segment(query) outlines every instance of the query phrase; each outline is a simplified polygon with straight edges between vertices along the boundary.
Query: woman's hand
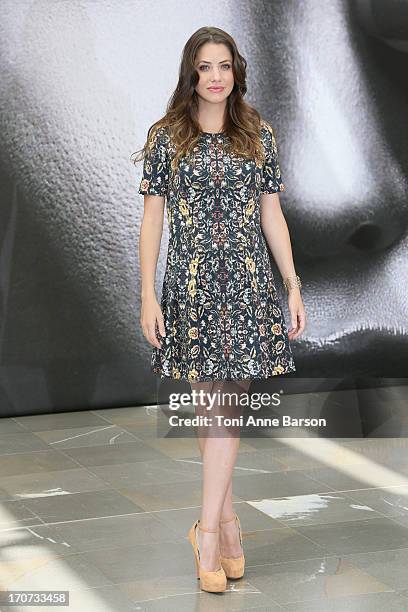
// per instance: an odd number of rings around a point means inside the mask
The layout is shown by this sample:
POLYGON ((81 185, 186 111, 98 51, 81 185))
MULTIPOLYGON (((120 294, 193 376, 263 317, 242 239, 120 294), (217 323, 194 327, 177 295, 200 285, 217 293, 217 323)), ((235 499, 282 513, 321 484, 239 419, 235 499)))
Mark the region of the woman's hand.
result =
POLYGON ((288 333, 289 340, 293 340, 302 334, 305 328, 306 324, 306 315, 299 287, 294 287, 289 290, 288 299, 288 304, 289 310, 291 317, 291 324, 292 326, 288 333))
POLYGON ((163 315, 159 304, 156 298, 155 294, 150 294, 142 299, 140 324, 145 337, 151 345, 160 349, 161 345, 156 334, 156 323, 161 336, 166 336, 163 315))

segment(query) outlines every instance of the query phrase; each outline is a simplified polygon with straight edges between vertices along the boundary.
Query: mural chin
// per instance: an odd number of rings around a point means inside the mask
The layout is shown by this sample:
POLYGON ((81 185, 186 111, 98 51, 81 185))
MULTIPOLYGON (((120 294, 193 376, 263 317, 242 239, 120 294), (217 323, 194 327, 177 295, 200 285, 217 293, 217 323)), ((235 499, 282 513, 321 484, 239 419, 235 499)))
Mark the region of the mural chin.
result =
POLYGON ((368 328, 348 331, 342 331, 327 337, 322 337, 318 339, 306 336, 296 341, 294 345, 294 352, 297 358, 299 376, 303 377, 303 372, 307 372, 307 377, 351 378, 356 377, 379 378, 406 378, 406 365, 408 358, 408 339, 406 334, 390 329, 368 328))

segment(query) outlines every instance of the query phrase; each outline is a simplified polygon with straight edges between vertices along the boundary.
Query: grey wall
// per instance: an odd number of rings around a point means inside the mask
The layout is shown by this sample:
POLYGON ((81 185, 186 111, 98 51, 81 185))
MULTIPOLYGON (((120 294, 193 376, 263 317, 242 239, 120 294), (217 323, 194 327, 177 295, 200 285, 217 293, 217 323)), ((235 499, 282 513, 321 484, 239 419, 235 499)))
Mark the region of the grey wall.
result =
MULTIPOLYGON (((407 358, 407 122, 407 60, 408 15, 405 3, 389 0, 346 1, 294 0, 216 2, 183 2, 121 1, 103 2, 3 0, 0 7, 0 190, 0 416, 154 402, 158 393, 157 381, 149 369, 151 348, 139 328, 138 234, 144 198, 136 193, 141 169, 130 164, 129 155, 143 145, 148 127, 164 113, 166 103, 176 84, 181 51, 188 37, 202 25, 216 25, 232 33, 248 63, 248 99, 275 127, 286 190, 280 197, 291 234, 296 266, 304 283, 303 296, 308 315, 307 331, 293 346, 300 380, 358 377, 369 380, 405 377, 407 358)), ((167 244, 165 233, 156 287, 160 294, 167 244)))

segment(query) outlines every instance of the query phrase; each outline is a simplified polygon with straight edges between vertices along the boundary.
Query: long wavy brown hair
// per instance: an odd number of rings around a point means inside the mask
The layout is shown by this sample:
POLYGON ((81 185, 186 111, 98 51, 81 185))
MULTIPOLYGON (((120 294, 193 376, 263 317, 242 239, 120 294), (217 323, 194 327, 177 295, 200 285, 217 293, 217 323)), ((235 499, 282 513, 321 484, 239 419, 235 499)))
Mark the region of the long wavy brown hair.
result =
POLYGON ((179 157, 190 156, 199 139, 200 133, 200 128, 198 120, 198 97, 195 88, 199 80, 199 75, 195 65, 196 58, 198 51, 202 45, 208 42, 223 43, 229 48, 232 55, 232 65, 234 81, 234 87, 227 99, 226 116, 223 130, 229 138, 229 151, 246 159, 255 159, 257 163, 264 163, 264 152, 260 137, 261 117, 258 111, 247 103, 244 98, 247 91, 246 78, 247 61, 239 52, 233 38, 226 32, 216 27, 202 27, 191 36, 184 47, 179 71, 179 78, 177 86, 168 103, 166 114, 149 128, 146 142, 143 148, 132 154, 131 159, 135 164, 143 159, 154 140, 157 130, 163 126, 168 127, 171 141, 175 148, 175 155, 172 160, 172 168, 177 169, 179 157))

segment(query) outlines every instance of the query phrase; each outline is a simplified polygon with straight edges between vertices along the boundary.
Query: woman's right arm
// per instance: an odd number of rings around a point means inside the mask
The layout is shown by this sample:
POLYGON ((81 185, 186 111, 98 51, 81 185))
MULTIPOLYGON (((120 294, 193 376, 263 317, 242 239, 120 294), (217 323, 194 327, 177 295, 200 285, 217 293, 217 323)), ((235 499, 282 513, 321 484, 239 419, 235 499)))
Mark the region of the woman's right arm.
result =
POLYGON ((144 212, 140 232, 139 249, 141 280, 141 310, 140 323, 145 337, 154 347, 162 348, 156 335, 156 322, 161 336, 165 336, 165 330, 163 317, 160 306, 157 300, 155 289, 155 280, 157 265, 160 249, 163 225, 165 196, 144 195, 144 212))

